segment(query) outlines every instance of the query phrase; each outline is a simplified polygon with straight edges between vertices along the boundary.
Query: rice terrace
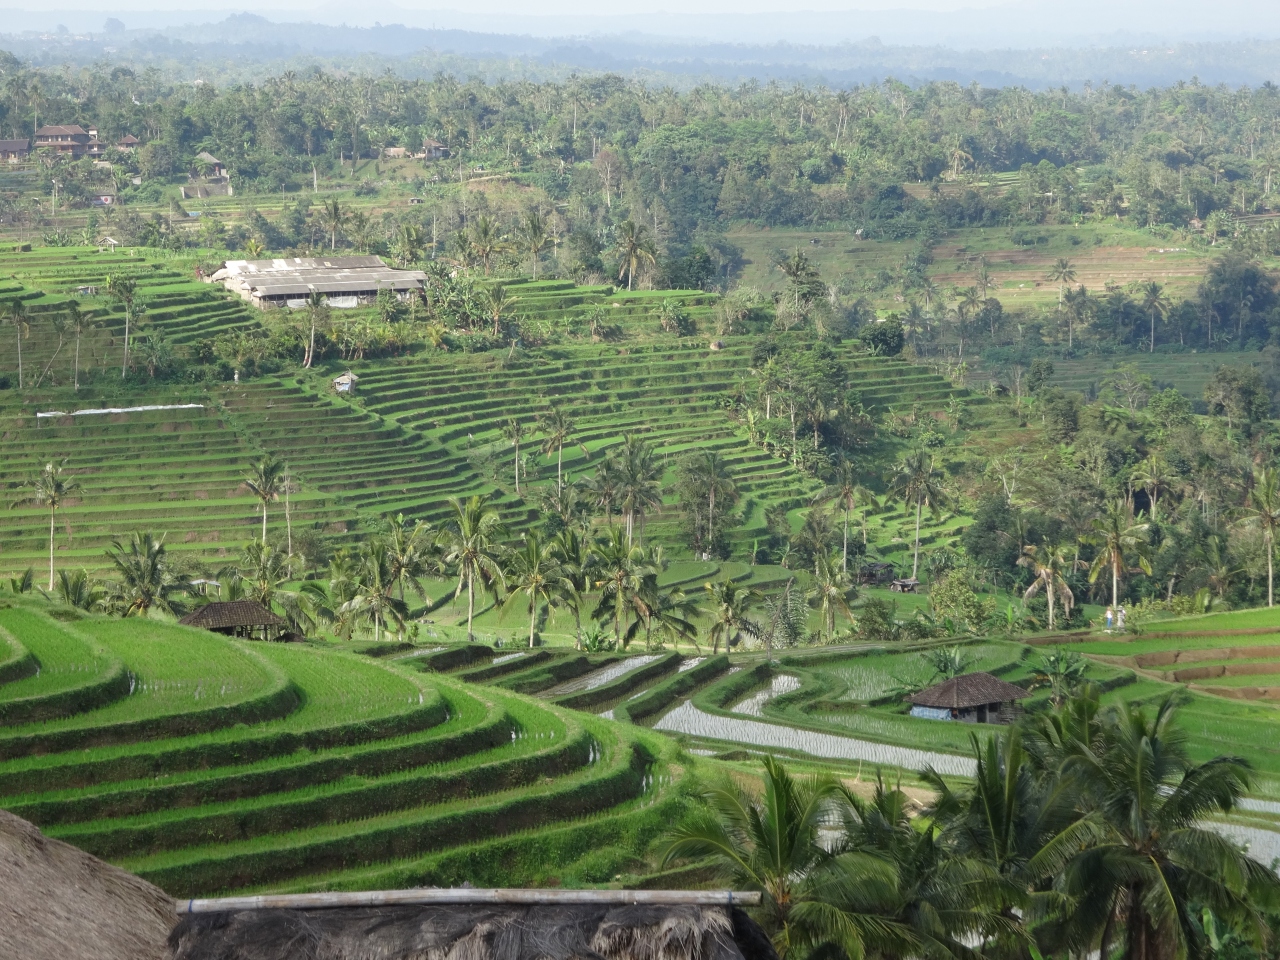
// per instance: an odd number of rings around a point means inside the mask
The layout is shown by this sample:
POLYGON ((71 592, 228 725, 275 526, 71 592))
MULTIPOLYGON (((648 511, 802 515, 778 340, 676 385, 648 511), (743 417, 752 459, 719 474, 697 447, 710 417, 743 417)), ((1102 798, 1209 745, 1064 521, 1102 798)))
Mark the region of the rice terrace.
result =
POLYGON ((453 28, 445 54, 415 26, 283 25, 236 13, 202 37, 173 24, 0 33, 0 957, 247 960, 1266 960, 1280 951, 1280 618, 1275 603, 1280 494, 1280 101, 1271 82, 1013 83, 716 80, 729 61, 668 58, 629 75, 577 63, 591 44, 536 54, 453 28), (262 45, 224 39, 250 24, 262 45))

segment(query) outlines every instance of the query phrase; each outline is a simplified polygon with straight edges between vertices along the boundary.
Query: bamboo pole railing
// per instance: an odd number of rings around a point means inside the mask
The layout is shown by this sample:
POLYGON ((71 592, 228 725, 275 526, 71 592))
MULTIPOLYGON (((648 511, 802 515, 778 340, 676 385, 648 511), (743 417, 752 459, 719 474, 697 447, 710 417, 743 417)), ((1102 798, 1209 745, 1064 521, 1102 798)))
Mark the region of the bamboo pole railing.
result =
POLYGON ((724 890, 606 890, 424 888, 407 890, 267 895, 177 901, 176 908, 179 914, 240 911, 262 909, 314 909, 409 905, 464 905, 487 904, 525 905, 640 905, 669 906, 684 905, 729 907, 758 905, 761 900, 761 893, 724 890))

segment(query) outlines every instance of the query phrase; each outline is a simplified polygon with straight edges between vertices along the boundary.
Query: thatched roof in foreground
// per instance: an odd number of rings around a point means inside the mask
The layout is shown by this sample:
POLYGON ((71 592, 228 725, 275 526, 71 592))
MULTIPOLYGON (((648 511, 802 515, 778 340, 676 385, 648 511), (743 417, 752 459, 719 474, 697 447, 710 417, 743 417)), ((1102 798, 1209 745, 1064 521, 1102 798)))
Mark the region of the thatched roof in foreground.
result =
POLYGON ((35 960, 161 960, 167 956, 166 937, 176 921, 174 903, 163 891, 64 842, 44 837, 34 825, 0 809, 0 957, 35 960))
POLYGON ((457 904, 291 910, 263 909, 186 915, 170 936, 174 960, 778 960, 765 934, 738 908, 674 905, 609 905, 605 904, 485 905, 457 904))

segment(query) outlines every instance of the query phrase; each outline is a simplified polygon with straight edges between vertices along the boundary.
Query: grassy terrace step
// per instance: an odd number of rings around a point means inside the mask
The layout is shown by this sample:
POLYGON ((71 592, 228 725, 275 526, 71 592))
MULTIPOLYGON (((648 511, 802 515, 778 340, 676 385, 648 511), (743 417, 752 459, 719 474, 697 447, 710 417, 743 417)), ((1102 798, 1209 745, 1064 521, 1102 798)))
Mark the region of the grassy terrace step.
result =
POLYGON ((591 755, 601 758, 577 772, 545 782, 491 795, 480 801, 469 800, 405 809, 360 820, 296 830, 230 844, 193 848, 122 860, 120 864, 178 897, 280 881, 301 875, 417 855, 484 837, 491 837, 605 810, 640 794, 653 756, 638 743, 624 737, 619 727, 584 719, 583 724, 595 741, 591 755))
POLYGON ((520 718, 521 735, 500 746, 443 763, 386 771, 382 776, 349 776, 331 783, 299 784, 290 790, 207 804, 196 809, 162 810, 141 816, 52 829, 49 833, 105 858, 141 855, 212 843, 230 843, 295 829, 297 824, 342 823, 423 805, 441 803, 522 787, 542 777, 562 776, 583 767, 591 757, 592 739, 578 724, 522 704, 507 704, 520 718))
MULTIPOLYGON (((0 685, 12 683, 26 678, 36 673, 41 669, 41 665, 27 647, 11 635, 0 632, 0 685)), ((0 688, 0 694, 7 692, 0 688)))
POLYGON ((168 795, 176 805, 224 797, 229 792, 269 792, 296 778, 374 774, 407 762, 418 764, 435 762, 509 741, 514 725, 503 710, 484 704, 462 690, 448 689, 442 697, 437 685, 409 675, 368 664, 360 667, 338 654, 336 668, 350 671, 351 680, 336 683, 332 691, 314 690, 318 675, 289 664, 291 679, 309 696, 292 715, 247 729, 226 728, 203 735, 18 760, 0 766, 0 790, 50 822, 75 821, 121 804, 119 816, 136 810, 143 794, 168 795), (347 701, 339 704, 348 682, 361 685, 362 710, 355 712, 347 701))
POLYGON ((86 636, 80 635, 29 609, 0 609, 0 628, 17 649, 22 650, 35 666, 34 675, 0 686, 0 724, 10 725, 50 720, 105 705, 128 694, 131 682, 123 661, 86 636))
POLYGON ((0 758, 9 759, 27 755, 199 733, 239 723, 260 722, 287 714, 299 707, 299 692, 284 672, 245 645, 204 631, 167 627, 162 629, 143 620, 115 621, 97 618, 81 620, 76 627, 129 665, 132 677, 129 695, 106 706, 59 720, 7 727, 0 736, 0 758), (186 645, 179 649, 172 642, 175 629, 182 635, 186 645))

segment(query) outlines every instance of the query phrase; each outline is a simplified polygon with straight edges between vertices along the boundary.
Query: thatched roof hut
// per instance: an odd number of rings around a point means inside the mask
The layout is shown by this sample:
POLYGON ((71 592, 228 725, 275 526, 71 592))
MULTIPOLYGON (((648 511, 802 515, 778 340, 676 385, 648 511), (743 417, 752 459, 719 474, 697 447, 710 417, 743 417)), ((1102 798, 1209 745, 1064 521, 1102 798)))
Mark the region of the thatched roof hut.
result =
POLYGON ((293 909, 246 909, 191 914, 183 918, 170 937, 174 960, 778 960, 766 935, 738 906, 672 902, 624 903, 625 891, 512 891, 529 895, 524 902, 436 903, 293 909), (581 902, 594 893, 620 895, 611 902, 581 902))
POLYGON ((912 715, 935 719, 951 719, 981 723, 1006 723, 1018 715, 1018 701, 1030 696, 1028 691, 985 672, 977 672, 958 676, 905 698, 913 704, 912 715))
POLYGON ((166 938, 176 921, 174 902, 163 891, 68 844, 43 836, 33 824, 0 810, 0 957, 30 960, 162 960, 167 957, 166 938))
POLYGON ((260 630, 264 639, 288 626, 287 621, 273 613, 257 602, 252 600, 209 602, 178 621, 183 625, 201 628, 230 636, 252 637, 260 630))

